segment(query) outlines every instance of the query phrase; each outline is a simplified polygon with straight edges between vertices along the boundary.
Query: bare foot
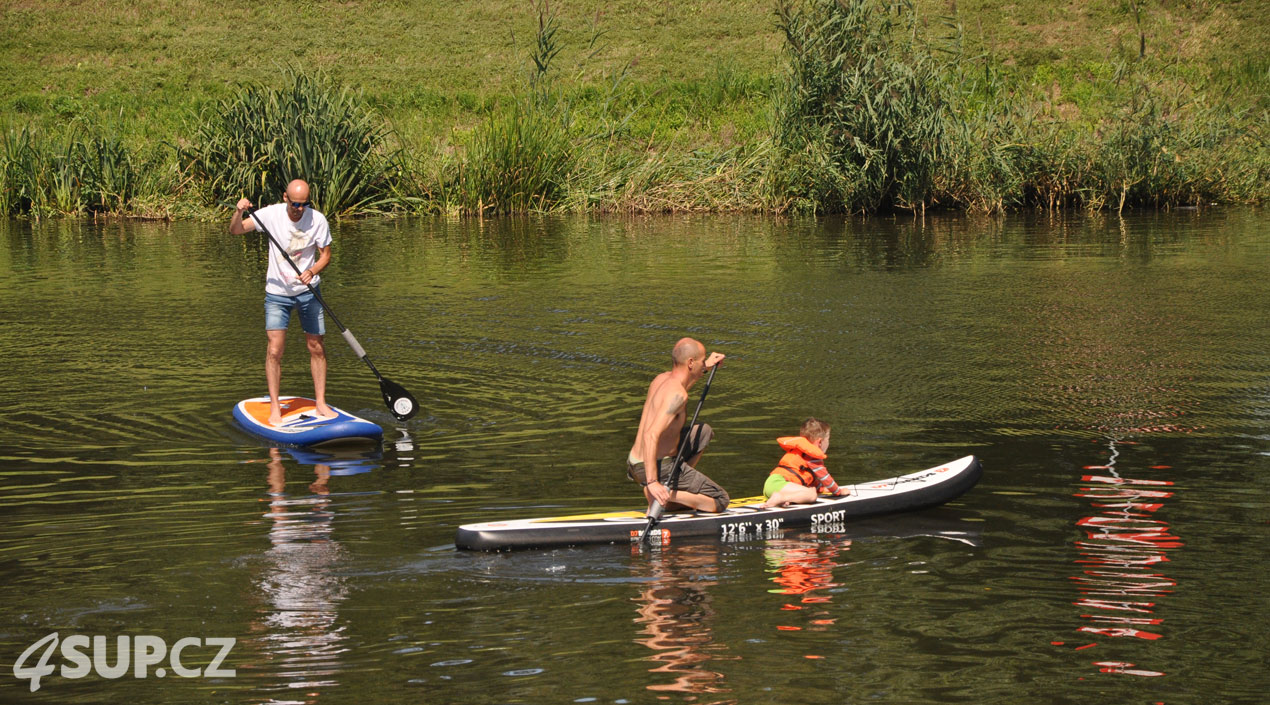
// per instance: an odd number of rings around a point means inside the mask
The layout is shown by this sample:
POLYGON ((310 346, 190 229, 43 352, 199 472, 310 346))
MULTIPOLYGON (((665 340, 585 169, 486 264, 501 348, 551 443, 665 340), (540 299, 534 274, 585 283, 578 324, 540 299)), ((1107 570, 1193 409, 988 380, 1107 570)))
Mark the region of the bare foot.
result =
POLYGON ((315 405, 315 412, 318 417, 324 419, 330 419, 338 416, 339 415, 323 402, 315 405))
POLYGON ((268 420, 268 424, 274 426, 279 426, 283 424, 283 419, 280 412, 274 412, 270 414, 268 420))
POLYGON ((778 502, 774 503, 769 500, 760 505, 762 509, 781 508, 787 507, 791 504, 788 501, 784 502, 778 502))

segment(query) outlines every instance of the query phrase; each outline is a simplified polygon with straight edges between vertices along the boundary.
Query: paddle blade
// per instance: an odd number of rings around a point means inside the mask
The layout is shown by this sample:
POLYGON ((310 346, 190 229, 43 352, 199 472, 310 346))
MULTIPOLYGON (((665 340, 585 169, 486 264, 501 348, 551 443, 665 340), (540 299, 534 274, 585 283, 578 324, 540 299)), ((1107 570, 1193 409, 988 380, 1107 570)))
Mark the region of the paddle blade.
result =
POLYGON ((403 387, 385 378, 380 378, 381 391, 386 405, 394 417, 401 421, 406 421, 415 415, 419 410, 419 405, 416 399, 403 387))

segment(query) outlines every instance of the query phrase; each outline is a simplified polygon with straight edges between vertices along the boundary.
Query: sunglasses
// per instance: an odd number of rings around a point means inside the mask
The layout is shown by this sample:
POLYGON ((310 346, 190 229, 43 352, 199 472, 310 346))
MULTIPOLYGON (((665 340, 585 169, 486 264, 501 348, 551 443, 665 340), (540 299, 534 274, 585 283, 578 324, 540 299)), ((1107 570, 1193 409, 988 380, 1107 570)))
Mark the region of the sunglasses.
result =
POLYGON ((289 207, 296 209, 303 209, 310 205, 310 201, 304 201, 300 202, 288 201, 289 207))

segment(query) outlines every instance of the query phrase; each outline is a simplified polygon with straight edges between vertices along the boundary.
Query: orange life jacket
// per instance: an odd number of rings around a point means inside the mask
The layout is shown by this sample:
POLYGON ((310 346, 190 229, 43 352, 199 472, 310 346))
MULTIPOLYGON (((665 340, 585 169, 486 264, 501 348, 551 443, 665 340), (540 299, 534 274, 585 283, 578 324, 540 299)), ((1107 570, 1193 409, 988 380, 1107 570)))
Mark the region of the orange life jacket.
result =
POLYGON ((797 483, 804 486, 813 487, 817 485, 812 467, 813 461, 822 467, 826 455, 816 444, 801 436, 777 438, 777 442, 786 452, 772 473, 781 475, 791 482, 797 483))

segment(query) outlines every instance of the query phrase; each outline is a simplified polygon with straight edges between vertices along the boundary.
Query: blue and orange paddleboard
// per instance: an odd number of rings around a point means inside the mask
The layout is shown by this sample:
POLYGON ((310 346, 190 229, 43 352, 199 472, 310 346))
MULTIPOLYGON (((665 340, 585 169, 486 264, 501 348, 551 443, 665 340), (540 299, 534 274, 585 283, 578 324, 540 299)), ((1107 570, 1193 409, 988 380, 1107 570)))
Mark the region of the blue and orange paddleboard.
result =
POLYGON ((275 426, 268 423, 270 408, 269 397, 259 397, 240 401, 233 409, 234 418, 248 431, 273 442, 297 446, 308 446, 380 442, 383 432, 381 426, 334 407, 330 407, 336 414, 335 418, 323 419, 316 414, 316 402, 310 398, 283 396, 279 398, 283 419, 281 424, 275 426))

